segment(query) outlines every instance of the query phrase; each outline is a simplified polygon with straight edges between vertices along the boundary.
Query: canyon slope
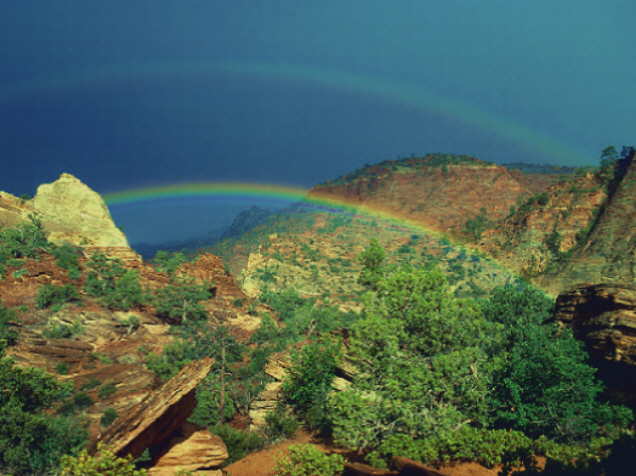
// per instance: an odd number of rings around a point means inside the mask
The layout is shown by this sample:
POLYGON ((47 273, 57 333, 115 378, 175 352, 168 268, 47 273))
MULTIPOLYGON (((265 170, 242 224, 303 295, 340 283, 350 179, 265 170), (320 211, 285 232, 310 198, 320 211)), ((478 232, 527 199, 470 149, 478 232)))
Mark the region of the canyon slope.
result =
MULTIPOLYGON (((382 243, 391 252, 399 251, 406 257, 413 248, 420 262, 434 262, 445 270, 458 269, 457 255, 480 254, 494 258, 508 272, 529 279, 554 296, 581 282, 634 282, 634 245, 635 199, 633 154, 614 163, 611 170, 590 170, 565 167, 513 164, 502 166, 466 156, 431 154, 426 156, 387 161, 364 167, 352 173, 317 186, 308 193, 310 198, 336 200, 394 217, 393 225, 381 225, 382 231, 393 229, 394 235, 386 235, 382 243), (418 225, 410 233, 404 225, 398 237, 402 219, 418 225), (448 253, 439 252, 440 248, 463 247, 465 252, 448 253), (409 235, 426 237, 411 241, 409 235)), ((225 240, 213 247, 252 292, 259 286, 259 275, 263 269, 278 270, 279 282, 304 288, 311 294, 332 294, 329 288, 341 286, 339 259, 356 268, 355 257, 373 237, 383 237, 376 228, 364 226, 364 219, 352 219, 344 213, 299 213, 297 208, 288 213, 275 215, 241 236, 225 240), (304 263, 302 248, 317 257, 304 263), (330 282, 332 286, 318 286, 321 281, 330 282)), ((492 287, 489 279, 479 278, 469 285, 487 289, 492 287)), ((379 224, 374 217, 366 223, 379 224)), ((344 288, 355 289, 350 282, 344 288)))

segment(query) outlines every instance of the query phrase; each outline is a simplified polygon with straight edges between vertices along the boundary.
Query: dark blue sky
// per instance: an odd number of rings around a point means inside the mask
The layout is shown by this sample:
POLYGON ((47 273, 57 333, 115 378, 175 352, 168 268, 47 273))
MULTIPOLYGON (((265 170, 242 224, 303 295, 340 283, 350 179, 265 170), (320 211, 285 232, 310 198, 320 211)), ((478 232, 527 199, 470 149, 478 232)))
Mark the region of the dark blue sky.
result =
MULTIPOLYGON (((308 186, 347 172, 366 163, 417 153, 450 152, 471 154, 487 160, 543 162, 570 165, 595 163, 600 149, 609 144, 633 144, 636 119, 636 64, 633 46, 634 0, 575 0, 516 2, 497 0, 428 1, 420 0, 173 0, 54 0, 21 0, 3 5, 0 33, 0 150, 2 165, 1 189, 16 193, 31 193, 37 184, 54 179, 62 171, 72 172, 101 193, 151 184, 197 181, 252 181, 308 186)), ((179 238, 199 234, 225 222, 246 203, 225 206, 212 202, 182 202, 113 207, 113 213, 134 241, 179 238)))

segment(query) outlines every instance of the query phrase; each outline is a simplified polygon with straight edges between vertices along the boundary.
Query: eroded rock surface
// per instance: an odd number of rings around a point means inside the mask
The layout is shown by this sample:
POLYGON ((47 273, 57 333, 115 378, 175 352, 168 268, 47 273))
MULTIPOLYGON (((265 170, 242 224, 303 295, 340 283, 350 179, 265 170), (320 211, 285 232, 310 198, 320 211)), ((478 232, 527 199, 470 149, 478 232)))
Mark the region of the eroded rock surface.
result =
POLYGON ((146 449, 158 446, 168 440, 177 429, 181 427, 190 415, 196 404, 195 395, 195 388, 208 374, 213 363, 211 359, 207 358, 187 364, 178 374, 152 393, 141 402, 116 420, 99 440, 111 448, 117 454, 122 456, 129 454, 136 458, 146 449))
POLYGON ((157 460, 154 466, 150 469, 149 474, 157 476, 168 476, 176 474, 182 471, 194 471, 219 467, 229 456, 227 449, 223 441, 217 436, 212 434, 207 430, 198 430, 190 425, 183 435, 174 438, 169 442, 170 449, 157 460))
POLYGON ((53 183, 40 185, 34 198, 29 200, 19 198, 7 193, 0 192, 0 228, 28 221, 31 214, 39 216, 50 241, 56 244, 70 243, 76 245, 108 249, 114 254, 127 257, 135 256, 124 233, 115 225, 105 202, 99 194, 71 174, 64 173, 53 183))
POLYGON ((626 399, 636 403, 636 284, 597 284, 595 285, 582 285, 562 294, 557 298, 555 316, 557 320, 571 327, 576 337, 584 342, 595 366, 599 367, 599 375, 607 384, 610 389, 622 393, 626 399))

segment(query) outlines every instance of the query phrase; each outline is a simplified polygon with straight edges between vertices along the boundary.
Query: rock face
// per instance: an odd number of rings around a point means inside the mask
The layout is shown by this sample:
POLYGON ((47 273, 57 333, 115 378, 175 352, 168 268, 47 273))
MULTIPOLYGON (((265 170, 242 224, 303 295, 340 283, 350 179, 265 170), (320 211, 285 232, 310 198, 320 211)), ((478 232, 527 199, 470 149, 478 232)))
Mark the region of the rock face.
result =
POLYGON ((122 231, 117 228, 104 201, 99 194, 72 175, 63 173, 54 183, 40 185, 34 198, 30 200, 23 200, 6 193, 0 193, 0 227, 11 226, 27 220, 30 214, 39 214, 50 241, 57 244, 68 243, 90 247, 130 250, 128 242, 122 231))
POLYGON ((545 290, 556 295, 580 283, 628 283, 636 281, 636 184, 636 159, 632 153, 618 161, 613 172, 614 176, 610 181, 598 174, 590 173, 552 185, 541 195, 537 195, 534 201, 527 202, 482 236, 481 246, 495 257, 528 277, 545 290))
POLYGON ((187 364, 178 374, 152 393, 140 403, 118 418, 99 440, 111 448, 115 453, 121 456, 130 454, 134 457, 139 457, 145 449, 156 447, 166 442, 183 424, 190 415, 196 404, 195 395, 195 388, 208 374, 212 365, 212 360, 208 358, 187 364))
POLYGON ((585 243, 559 274, 562 282, 597 282, 636 283, 636 152, 632 152, 631 156, 625 158, 620 161, 617 177, 608 187, 609 195, 602 207, 585 243))
POLYGON ((628 403, 636 403, 636 284, 598 284, 580 286, 562 294, 557 298, 555 314, 557 320, 571 327, 576 337, 584 342, 595 366, 599 368, 599 377, 605 381, 609 389, 628 403))
POLYGON ((197 430, 192 427, 185 431, 184 435, 174 438, 169 443, 170 449, 158 459, 149 472, 151 475, 162 476, 169 476, 177 474, 181 471, 196 471, 220 466, 229 456, 227 449, 223 441, 218 437, 205 430, 197 430))

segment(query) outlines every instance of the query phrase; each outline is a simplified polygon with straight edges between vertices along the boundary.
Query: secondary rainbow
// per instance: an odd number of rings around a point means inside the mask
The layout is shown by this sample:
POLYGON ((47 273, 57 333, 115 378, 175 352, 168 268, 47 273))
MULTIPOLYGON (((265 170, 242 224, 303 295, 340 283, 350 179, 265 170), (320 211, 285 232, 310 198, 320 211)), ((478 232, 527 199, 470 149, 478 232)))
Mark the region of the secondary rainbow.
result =
POLYGON ((446 97, 425 86, 406 83, 390 78, 379 78, 301 65, 227 61, 214 62, 204 61, 163 61, 137 64, 114 64, 95 69, 69 71, 58 77, 44 77, 22 82, 13 86, 6 85, 0 93, 0 104, 35 94, 74 90, 106 86, 110 84, 159 79, 177 80, 195 77, 217 77, 223 73, 245 78, 298 82, 304 84, 311 84, 338 91, 378 98, 393 104, 398 104, 404 107, 436 114, 482 130, 490 132, 531 152, 540 154, 549 161, 562 163, 579 164, 589 161, 587 154, 540 131, 528 127, 509 118, 498 116, 466 102, 446 97))

